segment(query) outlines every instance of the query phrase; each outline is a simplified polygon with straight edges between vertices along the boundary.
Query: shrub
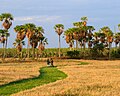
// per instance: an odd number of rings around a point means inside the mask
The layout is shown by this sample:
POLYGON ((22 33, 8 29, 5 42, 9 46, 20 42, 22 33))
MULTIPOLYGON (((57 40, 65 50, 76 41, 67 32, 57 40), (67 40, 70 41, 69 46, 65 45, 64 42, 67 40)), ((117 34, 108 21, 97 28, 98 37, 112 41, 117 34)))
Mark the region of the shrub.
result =
POLYGON ((112 49, 110 53, 110 56, 113 58, 120 58, 120 49, 112 49))
POLYGON ((72 58, 78 58, 80 53, 80 51, 75 50, 73 51, 67 51, 67 56, 71 57, 72 58))

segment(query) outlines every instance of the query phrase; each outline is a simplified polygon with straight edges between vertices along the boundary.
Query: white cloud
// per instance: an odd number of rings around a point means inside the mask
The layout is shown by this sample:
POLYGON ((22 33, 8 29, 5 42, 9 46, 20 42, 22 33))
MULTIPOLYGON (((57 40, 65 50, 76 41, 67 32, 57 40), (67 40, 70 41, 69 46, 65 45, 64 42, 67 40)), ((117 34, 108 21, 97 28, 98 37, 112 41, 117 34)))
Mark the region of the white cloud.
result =
POLYGON ((35 22, 33 21, 38 22, 53 22, 61 19, 61 16, 27 16, 23 17, 15 17, 15 21, 26 21, 26 22, 30 21, 31 23, 31 21, 35 22))

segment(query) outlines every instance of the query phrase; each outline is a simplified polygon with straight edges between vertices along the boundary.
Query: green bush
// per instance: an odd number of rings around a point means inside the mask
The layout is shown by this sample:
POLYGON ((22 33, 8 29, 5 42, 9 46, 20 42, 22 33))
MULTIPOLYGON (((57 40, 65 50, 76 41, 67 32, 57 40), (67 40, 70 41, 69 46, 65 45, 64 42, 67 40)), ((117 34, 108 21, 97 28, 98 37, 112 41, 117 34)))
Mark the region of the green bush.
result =
POLYGON ((73 51, 67 51, 67 56, 71 57, 72 58, 78 58, 80 53, 80 51, 75 50, 73 51))
POLYGON ((110 56, 113 58, 120 58, 120 49, 119 48, 117 49, 112 49, 110 53, 110 56))

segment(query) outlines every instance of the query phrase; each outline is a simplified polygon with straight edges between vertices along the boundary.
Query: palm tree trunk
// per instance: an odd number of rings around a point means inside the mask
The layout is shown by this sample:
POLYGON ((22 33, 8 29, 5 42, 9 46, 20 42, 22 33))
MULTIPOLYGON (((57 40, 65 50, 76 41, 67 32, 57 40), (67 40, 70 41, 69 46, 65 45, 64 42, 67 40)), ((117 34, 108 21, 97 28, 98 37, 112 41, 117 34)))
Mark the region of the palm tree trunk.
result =
POLYGON ((117 44, 115 42, 115 48, 117 48, 117 44))
POLYGON ((78 40, 76 40, 76 51, 78 48, 78 40))
POLYGON ((8 38, 6 36, 6 41, 5 48, 7 48, 7 44, 8 40, 7 41, 8 38))
POLYGON ((59 46, 58 44, 59 48, 59 58, 61 53, 60 52, 60 46, 61 48, 60 43, 60 34, 59 37, 59 46))
POLYGON ((3 61, 5 58, 5 54, 6 52, 5 47, 5 43, 3 43, 3 61))
POLYGON ((32 47, 33 51, 33 60, 35 57, 35 47, 34 49, 35 44, 33 44, 33 49, 32 47))
POLYGON ((119 49, 120 47, 120 40, 119 42, 119 49))
POLYGON ((29 49, 30 45, 30 40, 28 38, 28 43, 27 48, 28 54, 27 52, 28 56, 26 57, 30 58, 30 47, 29 49))
POLYGON ((38 47, 36 51, 36 57, 38 61, 38 47))
POLYGON ((85 47, 86 49, 85 44, 87 42, 83 41, 83 47, 85 50, 85 47))
POLYGON ((4 48, 4 60, 6 56, 6 50, 7 52, 6 48, 7 50, 7 40, 8 42, 7 38, 8 40, 7 36, 5 41, 4 48))
POLYGON ((111 43, 109 43, 109 61, 111 58, 111 43))

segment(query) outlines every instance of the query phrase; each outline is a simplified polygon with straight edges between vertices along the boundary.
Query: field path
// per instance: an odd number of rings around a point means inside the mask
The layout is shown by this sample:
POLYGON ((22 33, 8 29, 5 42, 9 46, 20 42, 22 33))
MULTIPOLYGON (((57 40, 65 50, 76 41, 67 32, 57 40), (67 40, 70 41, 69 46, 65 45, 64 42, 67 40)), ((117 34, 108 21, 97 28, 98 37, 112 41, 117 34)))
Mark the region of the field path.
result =
POLYGON ((106 61, 88 60, 74 60, 76 61, 70 60, 66 60, 68 61, 56 62, 55 61, 55 65, 57 65, 59 70, 60 70, 68 74, 68 77, 66 79, 57 81, 53 83, 48 84, 38 87, 28 90, 11 95, 13 96, 56 96, 65 96, 62 94, 68 94, 66 95, 72 94, 72 96, 120 96, 120 62, 119 60, 113 61, 106 61), (89 64, 87 65, 77 65, 81 63, 79 62, 89 62, 89 64))

